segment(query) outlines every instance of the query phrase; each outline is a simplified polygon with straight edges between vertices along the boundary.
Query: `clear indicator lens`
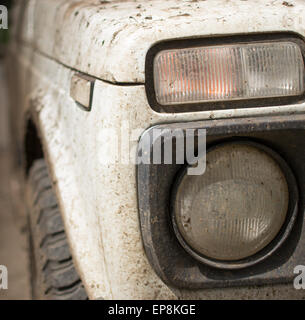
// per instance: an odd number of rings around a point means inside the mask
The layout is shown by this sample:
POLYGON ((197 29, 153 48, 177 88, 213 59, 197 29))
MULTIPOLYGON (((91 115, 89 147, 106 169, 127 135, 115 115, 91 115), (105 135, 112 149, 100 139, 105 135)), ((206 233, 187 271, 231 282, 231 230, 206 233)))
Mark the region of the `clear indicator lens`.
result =
POLYGON ((256 253, 266 246, 275 238, 285 221, 289 203, 288 186, 284 174, 275 160, 265 152, 250 145, 229 143, 218 147, 207 153, 207 162, 205 174, 198 176, 184 175, 177 189, 174 205, 174 216, 179 233, 191 249, 206 257, 219 260, 232 261, 243 259, 256 253))
POLYGON ((162 51, 156 55, 154 62, 154 83, 157 102, 163 105, 215 101, 222 101, 238 99, 247 99, 301 95, 304 91, 304 63, 300 48, 295 42, 282 42, 260 43, 203 47, 169 50, 162 51))

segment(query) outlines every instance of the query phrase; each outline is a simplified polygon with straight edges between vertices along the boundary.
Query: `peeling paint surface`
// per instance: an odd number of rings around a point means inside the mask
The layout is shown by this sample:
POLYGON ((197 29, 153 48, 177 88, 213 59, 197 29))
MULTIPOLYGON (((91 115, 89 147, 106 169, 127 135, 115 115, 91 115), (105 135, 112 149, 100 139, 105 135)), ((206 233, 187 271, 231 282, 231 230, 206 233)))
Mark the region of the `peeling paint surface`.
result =
MULTIPOLYGON (((57 192, 74 260, 90 298, 121 299, 237 298, 248 297, 257 298, 272 295, 275 289, 271 287, 263 289, 239 289, 187 291, 169 287, 160 280, 152 269, 146 257, 142 244, 138 218, 135 165, 122 163, 104 164, 106 154, 114 153, 117 146, 111 139, 105 141, 101 134, 102 129, 109 128, 120 133, 123 121, 128 121, 129 126, 124 133, 131 135, 133 129, 138 128, 131 138, 130 147, 134 155, 137 142, 144 130, 155 124, 172 122, 279 114, 305 113, 305 104, 263 108, 241 109, 178 114, 162 114, 154 112, 147 103, 144 85, 144 60, 148 48, 157 41, 170 38, 252 32, 289 30, 305 35, 304 24, 295 21, 304 18, 305 1, 292 1, 293 7, 283 6, 281 1, 156 1, 113 1, 102 4, 98 1, 65 1, 61 0, 45 1, 30 0, 24 14, 25 24, 22 35, 23 46, 12 43, 10 55, 20 66, 21 95, 24 112, 33 107, 37 117, 57 192), (95 81, 91 113, 82 111, 70 96, 71 79, 75 73, 73 68, 104 80, 114 82, 141 83, 136 86, 119 86, 100 80, 95 81), (288 25, 291 16, 295 22, 288 25)), ((282 286, 284 292, 291 287, 282 286)))

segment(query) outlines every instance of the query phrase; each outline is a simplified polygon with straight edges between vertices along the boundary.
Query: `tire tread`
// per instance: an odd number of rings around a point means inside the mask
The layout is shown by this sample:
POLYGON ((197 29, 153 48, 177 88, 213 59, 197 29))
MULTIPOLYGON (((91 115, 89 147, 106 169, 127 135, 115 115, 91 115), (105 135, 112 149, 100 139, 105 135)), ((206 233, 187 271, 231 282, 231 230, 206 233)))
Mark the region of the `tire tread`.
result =
POLYGON ((42 158, 35 161, 29 172, 27 187, 27 197, 29 216, 31 247, 33 251, 31 255, 34 258, 31 264, 35 264, 35 274, 32 280, 34 299, 69 300, 84 300, 88 299, 87 295, 80 278, 74 266, 67 239, 64 228, 63 222, 55 194, 52 188, 52 183, 48 173, 46 162, 42 158))

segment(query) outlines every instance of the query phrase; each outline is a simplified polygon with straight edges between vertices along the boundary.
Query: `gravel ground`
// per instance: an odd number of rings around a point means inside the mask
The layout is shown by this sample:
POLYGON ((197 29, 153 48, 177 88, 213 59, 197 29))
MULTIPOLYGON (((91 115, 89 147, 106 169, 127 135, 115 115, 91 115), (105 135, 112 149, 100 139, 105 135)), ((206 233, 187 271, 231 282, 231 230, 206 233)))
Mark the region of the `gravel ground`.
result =
POLYGON ((27 240, 25 224, 23 219, 19 216, 14 208, 16 207, 11 200, 10 192, 13 181, 10 175, 10 160, 8 150, 9 139, 8 130, 7 109, 6 84, 3 63, 0 59, 0 148, 0 234, 0 265, 6 266, 8 270, 8 290, 0 290, 0 300, 9 299, 30 299, 28 263, 27 256, 27 240))

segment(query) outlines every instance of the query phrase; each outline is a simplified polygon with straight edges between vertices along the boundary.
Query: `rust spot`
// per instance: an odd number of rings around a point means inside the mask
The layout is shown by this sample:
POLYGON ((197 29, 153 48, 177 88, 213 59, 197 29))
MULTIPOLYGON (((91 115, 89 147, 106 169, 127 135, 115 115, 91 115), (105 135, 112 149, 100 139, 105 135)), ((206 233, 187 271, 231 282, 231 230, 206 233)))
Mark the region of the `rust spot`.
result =
POLYGON ((119 30, 115 32, 114 31, 112 38, 110 42, 110 44, 112 44, 119 32, 123 30, 119 30))
POLYGON ((283 1, 282 5, 286 6, 287 7, 293 7, 294 5, 293 4, 286 1, 283 1))
POLYGON ((186 13, 182 14, 180 14, 168 17, 171 18, 181 17, 192 16, 190 14, 186 13))

